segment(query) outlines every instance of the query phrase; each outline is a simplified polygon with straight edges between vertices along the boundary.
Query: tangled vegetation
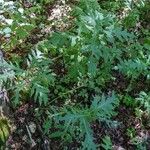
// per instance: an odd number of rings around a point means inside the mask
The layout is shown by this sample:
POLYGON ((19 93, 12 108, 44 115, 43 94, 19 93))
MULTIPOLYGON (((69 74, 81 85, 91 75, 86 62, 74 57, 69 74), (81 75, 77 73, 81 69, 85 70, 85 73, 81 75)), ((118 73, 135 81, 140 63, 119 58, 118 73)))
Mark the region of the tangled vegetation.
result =
POLYGON ((62 0, 58 1, 50 0, 18 0, 14 1, 4 0, 0 0, 0 40, 1 44, 0 57, 0 94, 1 102, 0 137, 0 145, 2 149, 41 149, 45 150, 54 149, 73 149, 94 150, 98 149, 111 150, 131 149, 144 150, 150 149, 150 2, 145 0, 104 0, 100 1, 92 0, 62 0))

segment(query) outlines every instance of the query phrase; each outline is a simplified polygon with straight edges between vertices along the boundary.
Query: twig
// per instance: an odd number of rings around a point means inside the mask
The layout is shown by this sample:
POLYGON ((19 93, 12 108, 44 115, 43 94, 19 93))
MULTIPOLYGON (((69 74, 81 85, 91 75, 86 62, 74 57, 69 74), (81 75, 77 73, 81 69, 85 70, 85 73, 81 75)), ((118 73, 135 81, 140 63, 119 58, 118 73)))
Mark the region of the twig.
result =
POLYGON ((32 137, 29 127, 26 125, 26 127, 29 137, 30 140, 31 142, 33 148, 36 144, 32 137))

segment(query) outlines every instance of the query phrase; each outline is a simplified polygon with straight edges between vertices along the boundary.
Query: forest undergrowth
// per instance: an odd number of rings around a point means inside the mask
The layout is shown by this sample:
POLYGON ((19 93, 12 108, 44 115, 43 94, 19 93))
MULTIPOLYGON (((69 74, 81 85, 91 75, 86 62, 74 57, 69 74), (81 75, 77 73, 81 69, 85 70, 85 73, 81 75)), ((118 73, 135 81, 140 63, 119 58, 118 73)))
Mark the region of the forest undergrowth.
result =
POLYGON ((99 149, 110 150, 150 150, 150 2, 147 0, 104 0, 100 1, 92 0, 62 0, 58 1, 52 0, 0 0, 0 87, 0 148, 3 149, 27 150, 25 149, 46 150, 59 150, 63 149, 68 150, 95 150, 99 149))

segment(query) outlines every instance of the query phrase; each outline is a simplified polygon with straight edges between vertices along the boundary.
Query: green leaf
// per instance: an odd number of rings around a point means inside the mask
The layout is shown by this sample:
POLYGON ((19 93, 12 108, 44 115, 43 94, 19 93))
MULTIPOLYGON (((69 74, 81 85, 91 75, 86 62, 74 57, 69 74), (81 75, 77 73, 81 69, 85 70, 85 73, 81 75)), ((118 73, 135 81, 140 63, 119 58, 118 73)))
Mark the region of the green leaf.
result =
POLYGON ((90 108, 92 109, 97 118, 99 118, 101 120, 105 119, 104 120, 110 119, 110 117, 116 114, 114 111, 115 107, 119 104, 118 99, 115 95, 113 91, 112 96, 109 97, 105 97, 103 93, 102 97, 96 96, 95 96, 91 106, 90 108))
POLYGON ((95 58, 91 56, 89 59, 88 64, 88 71, 91 76, 95 76, 96 74, 97 66, 96 59, 93 59, 95 58))
POLYGON ((112 150, 112 144, 111 140, 109 136, 105 136, 102 140, 103 140, 103 144, 100 145, 105 149, 103 150, 112 150))
POLYGON ((90 125, 88 121, 84 119, 83 120, 82 119, 85 130, 85 138, 83 144, 82 142, 83 148, 83 149, 92 150, 96 150, 97 148, 96 144, 94 143, 94 139, 92 129, 91 130, 90 125))
POLYGON ((54 132, 48 136, 51 138, 55 138, 60 137, 64 135, 64 132, 58 131, 54 132))
POLYGON ((48 100, 48 96, 49 90, 45 87, 37 83, 33 83, 33 85, 31 89, 31 94, 29 95, 33 96, 34 94, 34 100, 37 101, 38 99, 39 104, 42 105, 42 104, 46 105, 49 99, 48 100))
POLYGON ((51 129, 52 124, 52 120, 50 120, 49 118, 44 122, 43 126, 45 135, 47 133, 48 135, 49 131, 50 127, 51 129))
POLYGON ((23 39, 27 37, 29 33, 25 30, 24 29, 23 27, 18 27, 16 30, 16 36, 20 37, 19 38, 19 39, 23 39))

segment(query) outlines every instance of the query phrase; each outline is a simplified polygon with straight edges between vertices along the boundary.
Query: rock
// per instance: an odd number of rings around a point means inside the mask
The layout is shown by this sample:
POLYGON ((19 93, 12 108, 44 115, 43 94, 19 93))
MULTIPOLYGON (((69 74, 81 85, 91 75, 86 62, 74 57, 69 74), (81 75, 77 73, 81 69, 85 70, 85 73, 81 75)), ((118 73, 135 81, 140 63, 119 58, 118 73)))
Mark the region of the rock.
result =
POLYGON ((123 147, 114 145, 113 148, 113 150, 125 150, 123 147))
POLYGON ((22 139, 22 140, 26 142, 28 138, 27 135, 24 135, 22 139))

